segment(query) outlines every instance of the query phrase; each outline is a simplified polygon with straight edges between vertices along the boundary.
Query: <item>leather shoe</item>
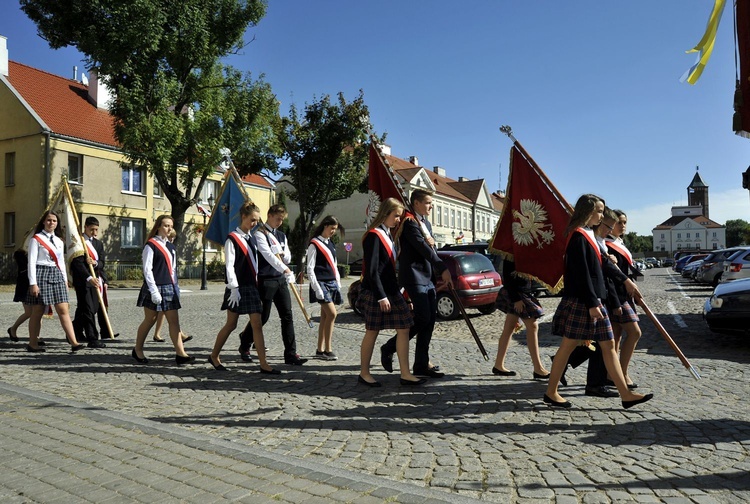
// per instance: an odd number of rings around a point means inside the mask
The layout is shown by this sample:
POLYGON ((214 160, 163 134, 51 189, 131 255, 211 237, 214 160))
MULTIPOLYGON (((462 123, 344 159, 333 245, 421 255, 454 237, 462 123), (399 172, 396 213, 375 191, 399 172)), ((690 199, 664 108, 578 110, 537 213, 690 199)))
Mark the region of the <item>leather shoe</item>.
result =
POLYGON ((492 368, 492 372, 494 375, 505 376, 516 376, 516 372, 511 370, 509 371, 505 371, 498 369, 495 367, 492 368))
POLYGON ((653 394, 649 393, 650 394, 647 394, 643 397, 639 399, 630 401, 622 401, 622 404, 623 408, 628 409, 638 404, 646 402, 652 399, 653 398, 653 394))
MULTIPOLYGON (((632 390, 638 388, 638 385, 634 383, 632 383, 627 385, 628 389, 632 390)), ((615 385, 613 381, 608 379, 605 382, 607 386, 611 386, 614 387, 615 385)))
POLYGON ((552 399, 545 394, 544 395, 543 401, 552 407, 569 408, 573 407, 570 401, 556 401, 552 399))
POLYGON ((381 355, 381 364, 386 371, 390 373, 393 372, 393 353, 387 352, 384 345, 380 347, 381 355))
POLYGON ((242 360, 246 362, 253 362, 252 356, 250 355, 249 351, 241 349, 238 349, 241 359, 242 360))
POLYGON ((184 356, 176 355, 175 357, 175 361, 177 365, 187 364, 188 363, 192 362, 196 359, 195 358, 191 356, 184 356))
POLYGON ((260 372, 261 374, 280 375, 281 373, 281 371, 277 369, 265 370, 267 369, 260 368, 260 372))
POLYGON ((191 341, 193 338, 193 336, 188 336, 182 339, 182 341, 183 343, 191 341))
POLYGON ((41 347, 45 347, 46 346, 46 342, 40 338, 39 338, 37 342, 37 345, 41 347))
POLYGON ((213 366, 215 370, 220 371, 227 371, 227 369, 224 365, 220 363, 218 364, 214 362, 212 357, 210 354, 208 357, 208 362, 213 366))
POLYGON ((361 375, 359 376, 358 377, 358 383, 361 384, 365 385, 369 387, 374 388, 382 387, 382 385, 379 381, 370 382, 366 381, 361 375))
POLYGON ((435 368, 429 368, 420 371, 414 370, 413 374, 420 376, 426 376, 432 378, 441 378, 445 376, 445 373, 435 370, 435 368))
POLYGON ((31 346, 32 345, 27 344, 26 346, 26 350, 27 352, 38 353, 47 351, 43 348, 37 347, 36 348, 31 346))
POLYGON ((619 396, 619 393, 610 389, 605 386, 600 386, 596 387, 585 387, 585 395, 590 396, 606 398, 617 397, 619 396))
POLYGON ((539 379, 544 380, 549 379, 551 373, 543 374, 536 373, 534 370, 533 374, 533 378, 535 379, 539 379))
POLYGON ((18 337, 13 335, 10 327, 9 329, 8 327, 7 332, 11 341, 16 342, 20 341, 18 337))
POLYGON ((133 349, 131 355, 138 363, 142 364, 146 364, 149 362, 147 358, 144 355, 143 359, 138 357, 135 349, 133 349))
POLYGON ((401 378, 399 383, 403 386, 416 386, 424 384, 427 380, 425 378, 421 378, 417 380, 409 380, 401 378))
POLYGON ((86 345, 90 348, 106 348, 106 344, 102 342, 99 340, 92 340, 86 345))
POLYGON ((296 365, 300 366, 304 364, 309 360, 305 358, 300 358, 300 356, 298 355, 292 355, 294 356, 289 356, 285 357, 285 364, 292 365, 296 365))
POLYGON ((80 343, 77 345, 75 345, 71 346, 71 352, 76 352, 84 348, 85 346, 84 344, 80 343))

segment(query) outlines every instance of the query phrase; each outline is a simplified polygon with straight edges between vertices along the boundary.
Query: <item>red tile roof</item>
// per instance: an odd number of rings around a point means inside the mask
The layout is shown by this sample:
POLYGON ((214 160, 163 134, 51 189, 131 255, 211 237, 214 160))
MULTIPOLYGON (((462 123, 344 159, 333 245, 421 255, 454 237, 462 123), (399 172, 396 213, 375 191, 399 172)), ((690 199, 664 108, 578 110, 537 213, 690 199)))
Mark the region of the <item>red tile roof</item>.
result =
POLYGON ((241 177, 243 182, 264 187, 272 188, 272 184, 265 178, 260 175, 255 174, 246 175, 241 177))
POLYGON ((118 148, 114 135, 113 119, 106 110, 97 108, 88 98, 88 88, 81 83, 45 72, 10 60, 8 80, 15 89, 54 133, 118 148))
POLYGON ((723 228, 724 226, 702 215, 693 217, 687 216, 674 216, 658 225, 653 230, 661 230, 670 229, 687 219, 689 219, 706 228, 723 228))

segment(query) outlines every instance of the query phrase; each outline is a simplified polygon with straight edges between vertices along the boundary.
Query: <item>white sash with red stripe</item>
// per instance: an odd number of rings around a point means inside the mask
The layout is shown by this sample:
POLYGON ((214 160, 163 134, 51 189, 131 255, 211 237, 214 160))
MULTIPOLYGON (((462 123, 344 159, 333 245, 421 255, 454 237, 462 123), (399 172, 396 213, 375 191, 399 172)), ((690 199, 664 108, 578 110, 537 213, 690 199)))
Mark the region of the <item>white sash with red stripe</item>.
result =
POLYGON ((340 276, 336 265, 336 261, 327 245, 320 239, 316 237, 311 240, 311 243, 315 245, 323 254, 327 261, 329 266, 334 273, 337 283, 341 284, 340 283, 340 276))
POLYGON ((391 238, 383 229, 379 228, 374 228, 369 231, 378 235, 384 247, 388 252, 389 257, 395 269, 396 256, 395 245, 391 238))
POLYGON ((594 249, 600 265, 602 262, 601 250, 594 236, 593 231, 578 227, 574 231, 581 233, 586 239, 589 243, 594 249))
POLYGON ((616 240, 608 237, 606 240, 607 246, 608 246, 626 258, 631 267, 634 263, 632 255, 625 245, 620 239, 616 240))
POLYGON ((176 285, 176 273, 173 268, 172 259, 173 259, 171 254, 165 243, 163 243, 155 238, 152 238, 147 241, 155 246, 163 255, 167 265, 172 283, 174 285, 176 285))
POLYGON ((37 234, 34 237, 40 245, 44 247, 47 251, 50 257, 55 263, 58 268, 62 271, 60 264, 62 260, 62 256, 58 250, 54 249, 43 239, 37 234))
POLYGON ((257 257, 255 254, 251 254, 249 249, 248 244, 244 237, 236 231, 231 231, 229 235, 243 252, 250 266, 257 286, 257 273, 258 269, 257 262, 257 257))

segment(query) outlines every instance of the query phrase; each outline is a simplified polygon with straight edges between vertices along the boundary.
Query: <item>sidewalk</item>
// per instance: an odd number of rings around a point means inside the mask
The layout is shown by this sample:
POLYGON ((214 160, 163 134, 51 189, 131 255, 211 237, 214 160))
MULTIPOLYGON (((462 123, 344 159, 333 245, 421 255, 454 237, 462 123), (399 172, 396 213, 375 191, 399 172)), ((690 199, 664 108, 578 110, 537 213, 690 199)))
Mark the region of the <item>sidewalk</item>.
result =
POLYGON ((218 439, 175 426, 89 406, 83 403, 59 398, 0 382, 0 412, 4 456, 0 465, 0 501, 4 503, 42 502, 51 503, 93 502, 202 503, 231 501, 253 503, 319 503, 340 502, 371 503, 391 502, 410 503, 466 503, 478 501, 457 495, 278 455, 253 447, 218 439))

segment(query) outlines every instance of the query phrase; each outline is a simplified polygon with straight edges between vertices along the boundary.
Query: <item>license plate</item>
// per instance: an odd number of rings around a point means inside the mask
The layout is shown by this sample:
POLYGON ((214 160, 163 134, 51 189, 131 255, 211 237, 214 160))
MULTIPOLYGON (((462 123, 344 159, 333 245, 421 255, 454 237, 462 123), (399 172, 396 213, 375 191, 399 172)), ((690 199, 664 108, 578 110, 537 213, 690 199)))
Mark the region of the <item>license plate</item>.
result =
POLYGON ((479 287, 489 287, 494 286, 494 280, 491 278, 487 278, 483 279, 479 279, 479 287))

